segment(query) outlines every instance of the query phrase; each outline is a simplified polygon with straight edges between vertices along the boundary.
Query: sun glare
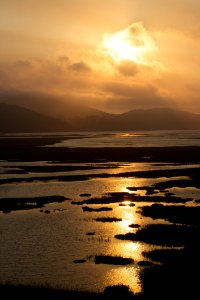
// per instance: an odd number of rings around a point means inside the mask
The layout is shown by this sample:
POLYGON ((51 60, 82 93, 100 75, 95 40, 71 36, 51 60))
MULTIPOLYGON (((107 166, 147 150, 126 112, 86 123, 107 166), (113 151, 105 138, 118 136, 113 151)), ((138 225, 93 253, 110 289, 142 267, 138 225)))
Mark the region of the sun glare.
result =
POLYGON ((153 40, 145 30, 141 23, 135 23, 124 30, 116 32, 112 34, 104 34, 103 38, 102 47, 105 53, 112 57, 112 58, 116 63, 120 63, 128 60, 133 62, 137 64, 149 64, 146 60, 145 54, 154 50, 155 50, 155 45, 153 40))
POLYGON ((139 62, 141 59, 141 55, 139 49, 135 48, 127 41, 122 38, 124 37, 119 35, 115 35, 109 36, 110 35, 106 35, 104 36, 103 45, 108 54, 117 62, 119 62, 125 60, 130 60, 135 62, 139 62))

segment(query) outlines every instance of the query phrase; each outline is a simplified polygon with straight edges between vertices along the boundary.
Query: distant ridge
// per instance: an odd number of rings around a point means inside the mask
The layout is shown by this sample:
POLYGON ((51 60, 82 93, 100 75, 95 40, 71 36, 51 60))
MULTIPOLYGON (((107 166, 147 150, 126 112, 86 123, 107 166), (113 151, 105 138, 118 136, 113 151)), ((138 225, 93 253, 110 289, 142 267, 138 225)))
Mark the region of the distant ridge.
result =
POLYGON ((175 129, 178 130, 196 129, 200 129, 200 115, 187 112, 174 110, 170 108, 152 108, 154 109, 142 110, 137 110, 128 112, 120 115, 120 119, 125 123, 127 128, 133 128, 141 130, 143 129, 156 130, 156 129, 163 130, 171 130, 175 129))
POLYGON ((63 99, 62 97, 57 97, 53 95, 35 93, 21 92, 0 92, 0 103, 6 103, 11 105, 15 105, 26 108, 32 111, 61 120, 67 122, 75 124, 79 119, 88 117, 89 116, 97 116, 110 115, 108 114, 96 109, 94 109, 83 104, 77 104, 72 101, 63 99))
POLYGON ((25 108, 22 108, 18 106, 5 104, 0 103, 0 133, 15 133, 19 132, 23 133, 32 132, 53 132, 66 131, 73 130, 71 126, 65 122, 58 120, 52 118, 32 111, 25 108))
POLYGON ((96 116, 90 116, 86 118, 82 118, 81 122, 82 128, 85 128, 85 130, 97 130, 101 131, 104 130, 109 131, 126 130, 182 130, 189 130, 200 129, 200 115, 187 112, 173 110, 168 108, 153 108, 155 109, 141 110, 135 110, 131 111, 121 114, 116 115, 96 116))
POLYGON ((200 129, 200 115, 188 112, 174 110, 169 108, 158 108, 134 110, 120 114, 110 114, 82 105, 68 101, 60 100, 59 98, 33 94, 26 94, 8 95, 0 95, 0 132, 43 132, 86 131, 116 131, 121 130, 125 131, 152 130, 185 130, 200 129))

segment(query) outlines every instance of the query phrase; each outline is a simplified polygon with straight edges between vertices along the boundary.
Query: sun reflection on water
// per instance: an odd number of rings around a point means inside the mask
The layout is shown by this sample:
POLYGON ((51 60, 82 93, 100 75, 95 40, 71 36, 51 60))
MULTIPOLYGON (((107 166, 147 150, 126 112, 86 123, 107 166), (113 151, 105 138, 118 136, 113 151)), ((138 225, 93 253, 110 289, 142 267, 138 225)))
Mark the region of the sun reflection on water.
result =
MULTIPOLYGON (((142 242, 126 241, 116 240, 112 243, 108 243, 106 251, 106 255, 118 256, 126 258, 131 258, 134 262, 127 266, 113 266, 105 275, 104 279, 104 283, 106 286, 111 285, 124 285, 129 286, 130 290, 135 293, 139 293, 142 292, 142 283, 140 277, 141 268, 137 263, 144 260, 142 253, 144 250, 145 246, 142 242)), ((132 201, 126 200, 121 202, 122 206, 118 207, 117 217, 121 218, 122 221, 116 223, 117 228, 116 232, 122 234, 130 232, 136 232, 137 228, 133 229, 128 226, 132 224, 140 224, 140 215, 136 211, 135 207, 131 207, 132 201)))
POLYGON ((137 266, 131 265, 127 267, 117 267, 110 270, 105 274, 104 281, 106 286, 115 285, 124 285, 129 286, 130 290, 135 293, 140 293, 142 290, 142 284, 139 278, 139 269, 137 266))
POLYGON ((126 205, 130 205, 131 203, 131 201, 127 200, 128 201, 123 201, 122 204, 126 205))
MULTIPOLYGON (((129 225, 137 223, 141 222, 140 221, 140 217, 136 212, 135 207, 126 206, 122 206, 121 209, 120 213, 120 217, 122 220, 122 221, 118 223, 119 229, 120 230, 127 231, 131 230, 130 229, 129 225)), ((123 204, 127 203, 127 205, 131 204, 131 202, 129 201, 124 201, 123 204)))

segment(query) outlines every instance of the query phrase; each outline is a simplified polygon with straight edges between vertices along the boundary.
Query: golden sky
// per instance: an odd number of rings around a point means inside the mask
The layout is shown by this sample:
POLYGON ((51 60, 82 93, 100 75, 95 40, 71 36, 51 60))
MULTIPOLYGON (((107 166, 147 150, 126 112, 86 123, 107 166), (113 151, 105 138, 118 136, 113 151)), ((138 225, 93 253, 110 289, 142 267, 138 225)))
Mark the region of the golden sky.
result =
POLYGON ((121 112, 136 108, 165 107, 171 107, 200 113, 200 0, 154 0, 150 1, 144 0, 42 0, 0 0, 0 91, 24 91, 48 93, 61 95, 68 99, 76 101, 111 112, 121 112))

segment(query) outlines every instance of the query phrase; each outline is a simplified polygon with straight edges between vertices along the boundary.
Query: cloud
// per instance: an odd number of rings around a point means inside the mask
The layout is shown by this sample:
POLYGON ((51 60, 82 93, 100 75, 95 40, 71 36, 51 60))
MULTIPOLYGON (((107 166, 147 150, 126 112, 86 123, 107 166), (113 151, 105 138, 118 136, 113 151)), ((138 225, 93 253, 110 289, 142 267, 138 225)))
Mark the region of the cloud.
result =
MULTIPOLYGON (((123 59, 117 62, 107 53, 97 48, 92 47, 81 51, 81 53, 76 53, 61 49, 56 52, 51 56, 44 58, 29 59, 25 56, 18 57, 14 62, 3 62, 0 66, 0 90, 10 90, 29 91, 41 93, 50 93, 53 95, 63 95, 68 99, 89 105, 100 109, 117 112, 130 110, 136 108, 144 108, 168 106, 174 107, 174 103, 179 103, 180 106, 189 107, 200 109, 198 101, 200 93, 198 79, 194 80, 189 73, 190 69, 188 65, 186 77, 184 78, 182 73, 178 80, 177 73, 163 70, 161 62, 155 60, 155 56, 142 52, 144 59, 138 63, 135 60, 123 59)), ((123 31, 123 37, 137 49, 142 49, 150 44, 155 45, 151 35, 147 29, 140 23, 134 23, 124 29, 114 32, 111 36, 123 31)), ((166 32, 159 40, 158 36, 154 35, 157 45, 164 43, 163 46, 167 50, 166 44, 171 45, 166 39, 166 32)), ((178 38, 175 34, 172 40, 173 45, 178 38)), ((194 68, 197 75, 198 64, 197 62, 194 68)), ((196 53, 194 58, 199 59, 196 53)), ((171 30, 168 35, 172 37, 171 30)), ((177 64, 172 60, 172 65, 177 64)), ((182 72, 182 63, 181 62, 180 68, 182 72)), ((165 56, 169 57, 168 51, 165 56)), ((183 58, 182 62, 187 63, 183 58)), ((187 41, 180 45, 185 45, 187 41)), ((191 51, 194 51, 193 46, 191 51)))
POLYGON ((58 61, 62 64, 68 64, 69 62, 69 57, 67 56, 61 55, 58 57, 58 61))
POLYGON ((69 67, 70 70, 78 72, 91 72, 91 68, 85 63, 81 61, 79 62, 70 64, 69 67))
POLYGON ((68 97, 72 98, 76 98, 80 97, 80 102, 83 95, 95 93, 93 90, 93 86, 90 82, 95 80, 89 65, 82 60, 74 63, 73 60, 67 56, 59 56, 41 60, 18 60, 14 62, 0 64, 0 90, 16 90, 28 92, 30 91, 42 93, 50 93, 60 95, 64 94, 68 97))
POLYGON ((155 43, 153 39, 141 22, 137 22, 132 24, 125 29, 125 31, 129 40, 133 46, 134 47, 144 48, 145 47, 150 47, 150 45, 153 51, 155 48, 155 43))
POLYGON ((16 65, 17 67, 25 69, 23 68, 27 69, 25 68, 30 68, 31 66, 31 62, 28 60, 18 60, 17 62, 16 60, 16 65))
POLYGON ((109 110, 113 109, 112 110, 117 112, 122 111, 126 111, 130 110, 134 108, 143 108, 160 107, 164 107, 172 105, 173 100, 169 98, 169 99, 162 95, 156 87, 152 85, 139 84, 135 84, 129 85, 131 84, 111 82, 104 85, 104 89, 108 96, 105 104, 105 108, 109 110))
POLYGON ((132 24, 124 29, 113 33, 104 34, 102 44, 102 50, 106 53, 111 56, 116 63, 119 63, 125 60, 129 60, 137 64, 142 65, 148 65, 153 62, 149 61, 146 56, 147 55, 152 52, 155 52, 156 48, 155 42, 149 33, 145 28, 141 22, 132 23, 132 24))
POLYGON ((51 60, 30 61, 21 60, 11 64, 4 64, 1 69, 0 76, 1 81, 0 86, 0 90, 16 90, 29 92, 30 91, 40 93, 50 93, 58 95, 65 95, 66 99, 72 99, 94 107, 111 111, 126 111, 135 107, 156 106, 164 105, 164 98, 160 96, 158 90, 152 85, 146 83, 138 84, 137 74, 139 73, 138 66, 132 62, 126 61, 118 65, 118 76, 114 73, 108 75, 96 70, 91 71, 84 59, 74 63, 69 57, 62 56, 51 60))
POLYGON ((117 67, 118 71, 125 76, 132 76, 130 77, 137 75, 139 71, 139 68, 137 64, 131 61, 125 60, 127 61, 122 61, 117 67))
POLYGON ((192 84, 187 84, 186 87, 188 90, 196 94, 196 93, 200 94, 200 87, 199 83, 190 83, 192 84))
POLYGON ((144 85, 126 83, 114 82, 109 82, 104 85, 104 90, 110 94, 113 95, 117 97, 121 97, 121 96, 134 99, 134 98, 137 99, 138 97, 141 98, 141 96, 146 98, 147 96, 156 95, 157 91, 157 90, 154 86, 150 85, 142 84, 144 85))

